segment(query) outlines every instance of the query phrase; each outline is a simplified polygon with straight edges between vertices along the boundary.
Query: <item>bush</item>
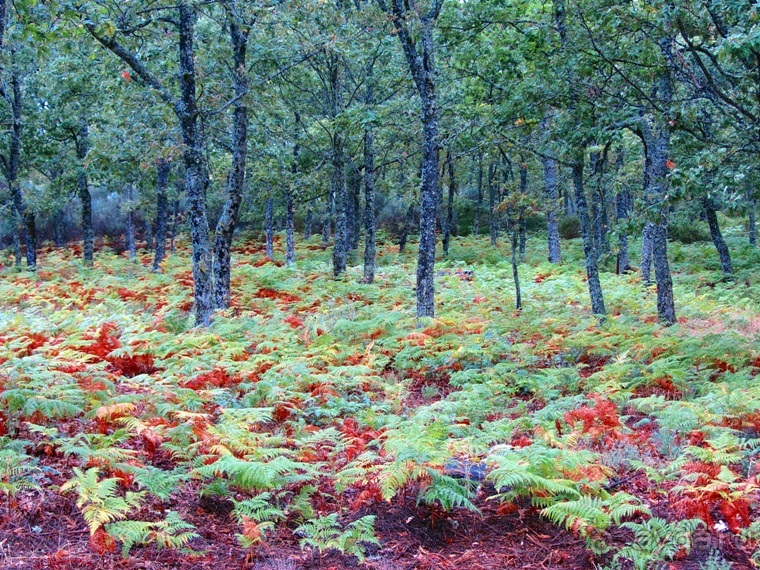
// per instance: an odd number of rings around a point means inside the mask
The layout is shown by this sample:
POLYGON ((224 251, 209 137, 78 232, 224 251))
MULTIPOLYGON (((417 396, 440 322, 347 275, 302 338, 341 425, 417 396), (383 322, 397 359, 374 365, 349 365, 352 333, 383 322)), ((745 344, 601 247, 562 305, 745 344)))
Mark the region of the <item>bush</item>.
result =
POLYGON ((580 225, 580 219, 576 216, 565 216, 560 219, 558 226, 560 237, 567 239, 577 238, 581 236, 580 225))
POLYGON ((547 222, 545 216, 541 215, 528 215, 525 220, 526 222, 526 230, 529 232, 535 232, 542 231, 546 230, 547 222))
POLYGON ((698 222, 676 221, 670 224, 668 230, 668 236, 670 240, 679 242, 685 244, 690 244, 700 242, 708 242, 712 240, 708 228, 702 223, 698 222))

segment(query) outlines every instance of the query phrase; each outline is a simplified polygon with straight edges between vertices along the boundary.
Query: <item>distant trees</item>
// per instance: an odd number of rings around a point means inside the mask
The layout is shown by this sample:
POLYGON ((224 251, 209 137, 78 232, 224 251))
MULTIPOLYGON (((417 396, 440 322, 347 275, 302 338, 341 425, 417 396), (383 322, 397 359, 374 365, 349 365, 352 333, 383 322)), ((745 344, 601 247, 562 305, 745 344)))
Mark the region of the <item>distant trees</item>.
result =
POLYGON ((306 239, 319 227, 324 248, 332 247, 332 273, 344 280, 362 243, 364 284, 374 282, 378 226, 394 231, 401 253, 418 227, 416 295, 418 317, 435 316, 435 255, 450 255, 453 234, 488 230, 493 247, 515 244, 514 271, 524 257, 526 232, 541 216, 548 261, 562 263, 560 230, 576 223, 581 237, 591 312, 603 318, 607 312, 600 274, 612 266, 621 274, 639 267, 644 287, 655 280, 659 320, 667 325, 677 321, 667 243, 673 222, 704 218, 725 278, 731 278, 735 265, 720 226, 720 209, 747 216, 747 240, 755 246, 760 120, 756 8, 734 0, 697 2, 665 0, 647 4, 579 1, 452 2, 391 0, 250 2, 98 2, 7 5, 0 0, 0 116, 6 131, 0 145, 2 220, 19 258, 25 249, 28 269, 35 268, 38 230, 63 242, 65 204, 80 205, 79 228, 85 265, 94 263, 97 223, 92 196, 113 191, 122 205, 106 215, 125 227, 124 246, 133 253, 137 233, 153 248, 153 270, 160 271, 180 210, 190 229, 196 321, 208 326, 215 311, 231 306, 232 239, 240 222, 266 232, 266 256, 279 256, 275 232, 284 229, 285 263, 296 265, 297 226, 302 225, 306 239), (629 238, 641 234, 641 262, 629 238))

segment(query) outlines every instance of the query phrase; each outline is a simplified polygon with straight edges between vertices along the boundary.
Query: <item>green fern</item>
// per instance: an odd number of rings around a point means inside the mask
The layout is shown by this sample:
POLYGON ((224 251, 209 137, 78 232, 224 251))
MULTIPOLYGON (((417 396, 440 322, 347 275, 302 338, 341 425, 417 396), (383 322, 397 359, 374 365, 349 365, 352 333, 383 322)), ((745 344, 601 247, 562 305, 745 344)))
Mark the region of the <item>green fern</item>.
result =
POLYGON ((479 511, 471 501, 474 495, 472 485, 441 473, 429 468, 430 481, 423 488, 418 499, 418 503, 423 502, 427 504, 439 503, 442 508, 448 511, 462 507, 474 511, 479 511))
POLYGON ((160 549, 169 548, 185 549, 191 540, 200 537, 195 531, 195 526, 181 519, 175 511, 168 511, 164 520, 154 522, 136 521, 129 520, 110 523, 105 526, 106 533, 122 543, 122 557, 127 558, 131 549, 136 546, 144 546, 155 542, 160 549))
POLYGON ((78 495, 76 506, 80 509, 92 535, 105 524, 125 518, 128 512, 139 506, 145 492, 127 492, 123 498, 116 494, 119 482, 118 478, 109 478, 98 481, 99 468, 91 468, 84 472, 74 467, 74 477, 61 486, 61 492, 65 493, 75 489, 78 495))
POLYGON ((218 477, 225 476, 229 478, 230 483, 243 489, 267 490, 284 485, 291 482, 300 482, 310 480, 313 476, 313 466, 293 461, 283 456, 276 457, 269 462, 253 461, 248 461, 229 455, 224 455, 213 463, 196 468, 193 473, 202 477, 218 477))
POLYGON ((272 503, 273 499, 272 494, 268 492, 264 492, 254 497, 239 501, 233 499, 234 505, 232 514, 238 523, 243 523, 243 516, 258 522, 269 521, 273 521, 286 518, 285 512, 277 506, 272 503))
POLYGON ((186 471, 180 467, 170 471, 165 471, 149 465, 137 468, 130 471, 134 476, 134 481, 143 489, 148 493, 152 494, 162 500, 168 500, 172 492, 176 491, 179 485, 187 479, 188 475, 186 471))
POLYGON ((557 525, 563 525, 569 530, 575 531, 585 538, 590 549, 598 554, 609 550, 601 535, 613 525, 620 525, 623 519, 642 514, 649 514, 649 509, 636 498, 626 493, 621 493, 599 497, 583 496, 575 500, 558 502, 542 510, 541 514, 557 525))
POLYGON ((39 471, 36 465, 37 460, 13 448, 0 449, 0 492, 4 493, 8 498, 14 496, 23 490, 40 488, 34 478, 39 471))
POLYGON ((633 563, 635 570, 645 570, 662 562, 672 560, 683 549, 688 553, 691 549, 692 542, 691 537, 698 527, 705 524, 699 519, 687 519, 672 523, 660 518, 652 518, 641 523, 624 522, 621 526, 634 532, 634 542, 618 551, 615 556, 615 561, 628 560, 633 563))
POLYGON ((366 556, 366 548, 363 544, 374 544, 379 546, 379 542, 374 535, 374 516, 365 516, 349 524, 343 530, 338 520, 338 513, 332 514, 310 520, 297 528, 294 532, 304 537, 300 540, 301 549, 307 546, 317 549, 320 553, 333 549, 337 550, 343 554, 356 556, 359 562, 363 562, 366 556))

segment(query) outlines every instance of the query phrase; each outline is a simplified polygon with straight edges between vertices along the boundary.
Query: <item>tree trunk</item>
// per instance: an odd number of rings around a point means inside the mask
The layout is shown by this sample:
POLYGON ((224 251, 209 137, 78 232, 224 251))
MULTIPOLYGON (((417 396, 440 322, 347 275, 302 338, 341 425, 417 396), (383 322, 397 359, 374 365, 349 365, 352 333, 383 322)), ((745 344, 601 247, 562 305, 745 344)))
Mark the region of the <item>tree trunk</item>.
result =
POLYGON ((54 214, 53 222, 54 228, 54 241, 57 248, 63 248, 66 242, 65 229, 65 207, 61 206, 54 214))
MULTIPOLYGON (((333 262, 333 274, 336 278, 345 273, 348 247, 347 208, 348 199, 347 194, 346 170, 343 134, 336 129, 332 134, 331 162, 332 160, 331 194, 334 200, 335 212, 335 232, 332 256, 333 262)), ((343 63, 341 58, 337 53, 332 52, 329 59, 330 97, 330 112, 334 119, 343 111, 343 63)))
POLYGON ((627 221, 629 216, 628 211, 628 206, 630 198, 627 190, 623 189, 616 196, 616 216, 618 227, 618 241, 617 274, 623 274, 631 271, 628 244, 628 239, 627 230, 622 227, 627 221))
POLYGON ((12 93, 10 99, 11 117, 9 155, 5 165, 7 183, 11 193, 14 207, 24 227, 24 243, 26 250, 26 261, 28 269, 34 271, 37 263, 36 250, 36 226, 34 213, 24 201, 23 194, 18 179, 18 174, 20 166, 20 157, 22 126, 22 96, 20 84, 16 73, 13 69, 10 74, 12 93))
POLYGON ((725 278, 729 278, 733 277, 733 272, 730 253, 719 226, 715 204, 711 198, 707 195, 702 201, 712 240, 720 258, 721 268, 725 278))
POLYGON ((273 214, 274 206, 273 198, 267 198, 265 208, 265 249, 267 258, 271 260, 274 258, 274 218, 273 214))
POLYGON ((642 241, 641 268, 642 278, 645 286, 649 286, 651 283, 651 270, 653 255, 653 247, 654 225, 651 221, 646 221, 645 225, 642 232, 642 241))
POLYGON ((363 178, 361 173, 357 172, 352 194, 353 225, 352 234, 350 242, 351 251, 358 251, 361 234, 361 228, 363 216, 361 209, 361 190, 363 178))
POLYGON ((334 184, 331 178, 329 193, 327 203, 326 202, 322 222, 322 237, 321 244, 324 251, 328 246, 331 233, 331 226, 333 217, 334 205, 334 184))
POLYGON ((173 207, 172 221, 169 239, 170 239, 170 252, 175 254, 175 240, 177 233, 179 219, 179 215, 180 201, 178 197, 174 202, 173 207))
POLYGON ((22 245, 22 241, 21 237, 23 232, 23 228, 19 220, 18 214, 14 207, 10 208, 11 225, 12 247, 15 260, 14 267, 21 267, 23 258, 22 245))
MULTIPOLYGON (((374 142, 372 125, 368 125, 364 131, 364 175, 365 197, 365 211, 364 215, 365 235, 364 268, 363 282, 369 284, 374 282, 375 274, 376 250, 375 219, 375 189, 374 142)), ((374 104, 372 78, 372 68, 370 67, 367 74, 366 101, 367 105, 374 104)))
POLYGON ((83 238, 83 250, 84 264, 89 267, 93 266, 94 235, 92 221, 92 202, 87 173, 85 167, 84 161, 89 150, 89 130, 86 118, 83 115, 80 119, 79 129, 75 140, 76 152, 79 163, 78 168, 78 192, 81 203, 81 219, 83 238))
POLYGON ((483 168, 482 163, 483 157, 483 153, 479 151, 478 158, 477 189, 475 212, 472 231, 474 236, 478 236, 480 229, 479 225, 483 198, 483 168))
POLYGON ((187 199, 192 248, 195 307, 197 325, 206 326, 210 324, 214 306, 212 282, 213 259, 206 208, 205 197, 209 181, 205 151, 205 141, 198 127, 198 115, 195 78, 194 46, 193 42, 195 13, 189 5, 183 2, 179 6, 179 80, 181 96, 175 111, 180 121, 183 140, 183 159, 185 167, 185 191, 187 199))
POLYGON ((233 85, 235 101, 233 112, 233 128, 231 144, 232 150, 232 163, 227 182, 227 196, 215 230, 213 250, 213 270, 214 280, 213 305, 217 308, 229 308, 231 300, 231 251, 234 232, 238 222, 239 212, 243 197, 246 171, 248 114, 244 99, 248 89, 246 61, 248 30, 247 26, 240 26, 233 9, 226 5, 228 12, 228 20, 233 59, 233 85))
POLYGON ((101 44, 123 60, 144 81, 145 85, 156 91, 163 101, 171 106, 178 119, 182 135, 182 152, 185 169, 184 184, 188 208, 187 213, 189 220, 192 248, 193 271, 196 324, 206 326, 210 324, 214 305, 212 282, 213 260, 205 200, 209 180, 205 151, 205 138, 199 127, 198 119, 200 115, 197 103, 194 51, 194 30, 195 16, 194 9, 183 0, 178 4, 179 50, 178 82, 180 94, 179 98, 175 98, 156 76, 152 75, 136 55, 120 44, 114 36, 102 36, 94 22, 84 21, 84 28, 101 44))
POLYGON ((589 216, 588 206, 586 201, 583 176, 583 151, 581 150, 572 166, 572 174, 575 202, 580 223, 588 284, 593 314, 604 317, 606 312, 599 275, 596 254, 593 242, 593 228, 589 216))
POLYGON ((753 247, 757 247, 757 237, 756 214, 756 202, 751 196, 749 184, 748 183, 746 191, 746 198, 748 206, 749 244, 753 247))
POLYGON ((333 172, 332 181, 335 200, 335 234, 333 250, 333 275, 337 278, 346 271, 347 245, 347 231, 346 210, 347 194, 342 137, 336 133, 334 137, 333 154, 333 172))
POLYGON ((132 184, 126 184, 127 196, 129 207, 126 214, 125 229, 125 246, 128 252, 128 258, 134 261, 136 254, 133 207, 132 205, 134 197, 133 193, 134 191, 132 184))
POLYGON ((314 209, 313 204, 313 200, 309 200, 307 204, 307 209, 304 226, 304 240, 307 241, 310 239, 312 234, 313 218, 314 209))
POLYGON ((410 231, 413 224, 414 218, 414 205, 410 204, 407 209, 405 217, 401 235, 399 239, 399 253, 401 254, 405 253, 406 243, 407 245, 409 231, 410 231))
POLYGON ((161 270, 161 264, 166 255, 166 239, 168 220, 168 209, 167 188, 171 166, 169 162, 165 160, 159 160, 157 166, 157 179, 156 190, 157 194, 156 203, 156 213, 155 226, 156 230, 155 241, 155 252, 153 266, 153 270, 157 272, 161 270))
MULTIPOLYGON (((647 194, 648 202, 652 204, 654 213, 652 243, 652 255, 657 285, 657 309, 660 322, 666 326, 671 325, 676 322, 672 280, 667 254, 668 212, 667 200, 668 190, 667 167, 670 151, 670 116, 664 114, 653 118, 654 131, 646 118, 642 124, 642 131, 645 144, 645 154, 650 159, 644 163, 650 168, 646 177, 649 187, 647 194)), ((659 79, 658 92, 663 107, 668 114, 673 97, 673 86, 670 69, 674 64, 672 50, 672 37, 660 38, 660 50, 666 64, 659 79)))
POLYGON ((453 228, 454 218, 454 197, 457 189, 452 156, 449 149, 447 152, 446 164, 448 168, 448 172, 449 180, 445 222, 444 226, 443 247, 443 255, 448 258, 450 241, 453 228))
POLYGON ((516 310, 520 311, 522 309, 521 290, 519 278, 517 253, 518 247, 518 230, 513 228, 511 235, 511 259, 513 278, 515 288, 516 310))
POLYGON ((558 195, 557 170, 556 161, 551 158, 544 158, 543 161, 546 190, 548 205, 546 213, 547 225, 547 237, 549 256, 549 261, 554 264, 561 263, 561 255, 559 231, 558 227, 557 202, 558 195))
POLYGON ((496 206, 496 190, 494 182, 496 164, 493 163, 489 165, 487 182, 489 197, 489 217, 488 215, 490 239, 492 247, 497 247, 498 235, 498 225, 497 214, 495 210, 496 206))
POLYGON ((525 258, 527 233, 526 220, 526 209, 525 202, 527 198, 528 171, 526 162, 521 159, 520 170, 520 200, 518 208, 518 217, 517 224, 519 247, 519 262, 523 262, 525 258))
POLYGON ((286 222, 285 226, 286 240, 286 266, 292 266, 295 262, 294 224, 295 211, 294 213, 294 202, 293 189, 288 187, 286 197, 286 222))
MULTIPOLYGON (((434 0, 429 11, 424 15, 417 13, 421 24, 420 44, 421 54, 407 26, 408 6, 399 0, 392 0, 392 20, 405 55, 421 101, 421 114, 423 130, 423 151, 420 196, 420 240, 418 254, 416 288, 418 317, 431 317, 435 316, 434 293, 436 202, 439 184, 439 142, 438 109, 435 78, 433 24, 440 14, 443 0, 434 0)), ((380 6, 387 10, 384 0, 380 6)))

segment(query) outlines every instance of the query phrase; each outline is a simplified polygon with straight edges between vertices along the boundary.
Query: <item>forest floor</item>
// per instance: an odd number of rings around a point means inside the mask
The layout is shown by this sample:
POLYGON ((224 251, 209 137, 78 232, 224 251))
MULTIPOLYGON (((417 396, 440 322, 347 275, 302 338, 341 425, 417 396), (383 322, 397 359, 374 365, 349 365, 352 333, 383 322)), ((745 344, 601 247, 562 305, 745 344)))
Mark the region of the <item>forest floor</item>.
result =
POLYGON ((0 265, 0 569, 220 569, 295 570, 305 568, 446 569, 656 568, 701 569, 755 568, 760 540, 760 438, 760 253, 743 245, 740 228, 727 229, 737 279, 723 282, 712 244, 670 245, 679 323, 667 329, 656 324, 655 289, 642 287, 638 275, 601 275, 609 317, 601 326, 589 311, 579 240, 563 241, 563 265, 546 264, 542 237, 530 236, 527 260, 520 268, 524 308, 516 313, 508 251, 471 238, 454 239, 450 258, 437 264, 437 317, 417 324, 414 317, 414 249, 402 256, 391 242, 380 243, 376 284, 360 284, 361 268, 356 259, 344 281, 331 279, 330 254, 313 241, 299 246, 296 268, 282 267, 279 242, 275 263, 266 261, 261 244, 246 238, 234 253, 232 308, 217 315, 207 331, 192 328, 192 282, 186 246, 168 258, 160 275, 149 271, 151 256, 142 252, 134 264, 101 244, 94 269, 83 269, 75 248, 42 251, 36 274, 0 265))

